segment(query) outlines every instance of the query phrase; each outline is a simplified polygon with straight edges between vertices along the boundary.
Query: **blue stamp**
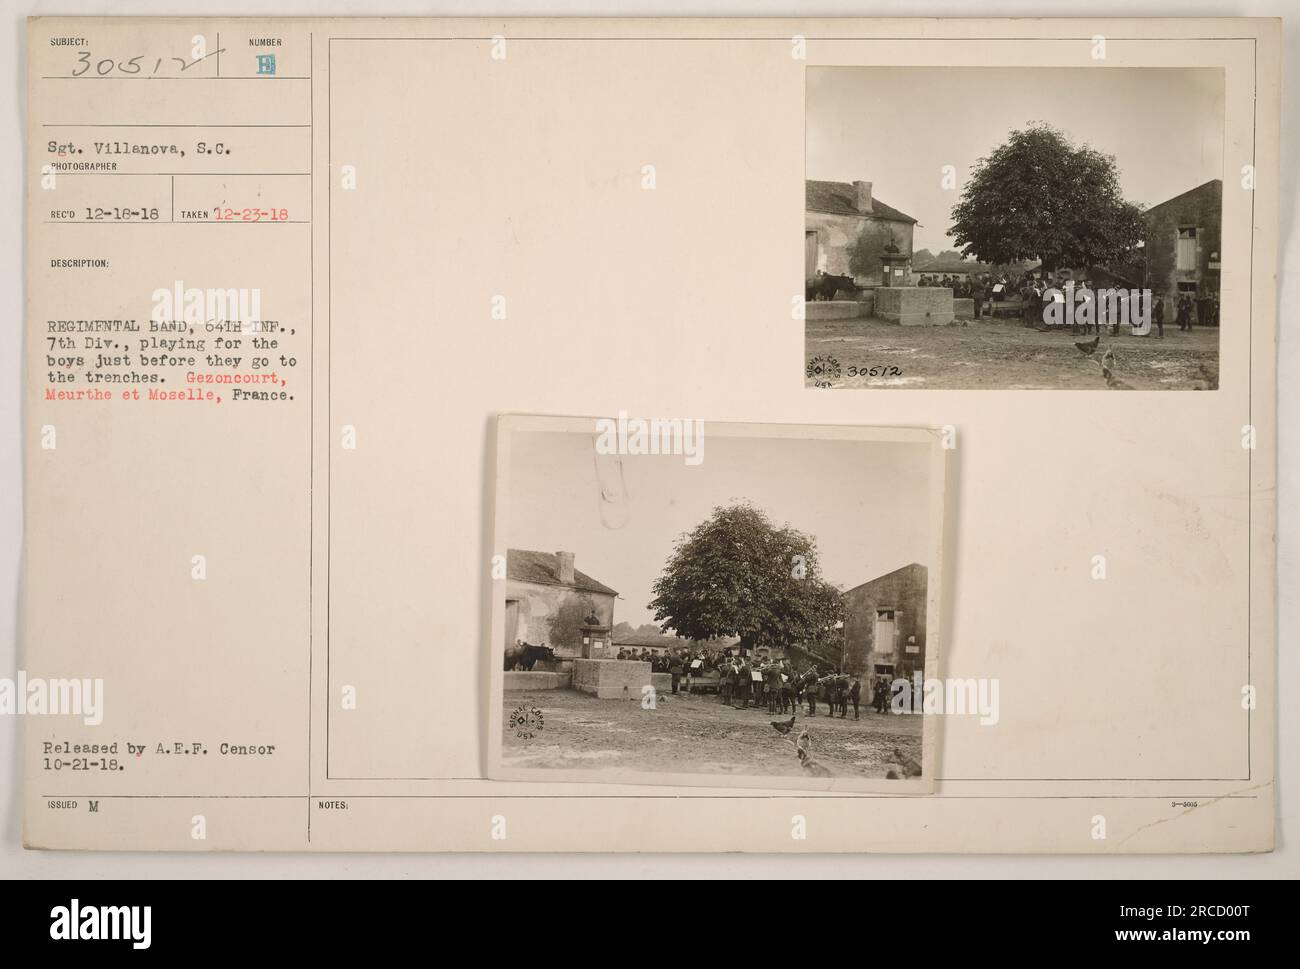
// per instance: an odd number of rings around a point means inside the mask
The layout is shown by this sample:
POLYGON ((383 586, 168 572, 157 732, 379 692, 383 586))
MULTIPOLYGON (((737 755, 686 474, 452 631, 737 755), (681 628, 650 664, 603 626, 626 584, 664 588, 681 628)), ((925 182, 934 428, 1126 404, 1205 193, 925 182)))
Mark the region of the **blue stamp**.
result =
POLYGON ((276 71, 276 59, 274 54, 260 54, 256 55, 257 71, 257 75, 275 75, 276 71))

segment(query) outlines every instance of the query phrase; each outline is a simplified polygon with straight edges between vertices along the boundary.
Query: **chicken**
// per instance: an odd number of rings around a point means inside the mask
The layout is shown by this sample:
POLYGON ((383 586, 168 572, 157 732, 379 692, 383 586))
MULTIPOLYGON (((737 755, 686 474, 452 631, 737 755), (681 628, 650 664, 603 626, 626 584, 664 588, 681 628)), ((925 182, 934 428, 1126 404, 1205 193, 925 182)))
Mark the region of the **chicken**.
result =
POLYGON ((797 738, 795 742, 796 751, 799 758, 802 761, 808 758, 811 752, 810 745, 810 737, 807 728, 804 728, 797 738))
POLYGON ((779 733, 783 735, 789 734, 795 725, 796 717, 792 716, 788 721, 780 722, 771 722, 771 726, 779 733))
MULTIPOLYGON (((805 727, 793 741, 787 735, 786 740, 794 746, 801 768, 809 775, 820 777, 830 777, 835 776, 834 772, 813 757, 811 751, 811 740, 808 732, 805 727)), ((794 718, 788 724, 772 722, 773 726, 785 733, 792 729, 794 718)))
POLYGON ((1080 352, 1086 355, 1090 355, 1098 348, 1100 337, 1098 334, 1092 341, 1075 342, 1074 345, 1080 352))
POLYGON ((1109 389, 1118 390, 1134 390, 1134 387, 1116 376, 1115 369, 1116 359, 1113 348, 1108 348, 1099 364, 1103 376, 1109 389))

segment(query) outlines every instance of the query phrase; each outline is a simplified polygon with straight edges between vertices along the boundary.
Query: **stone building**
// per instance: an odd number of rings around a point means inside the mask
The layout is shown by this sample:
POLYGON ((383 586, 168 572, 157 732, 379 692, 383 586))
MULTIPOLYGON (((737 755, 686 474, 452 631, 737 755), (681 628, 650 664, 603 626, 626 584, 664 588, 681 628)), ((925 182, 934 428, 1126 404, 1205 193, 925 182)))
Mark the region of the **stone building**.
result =
POLYGON ((806 185, 805 250, 805 279, 813 279, 818 271, 837 276, 851 276, 858 286, 905 285, 912 251, 913 229, 918 221, 874 197, 871 183, 866 181, 844 182, 808 180, 806 185), (893 278, 887 280, 883 269, 887 264, 893 271, 893 278))
POLYGON ((575 568, 575 553, 563 551, 554 553, 509 549, 507 553, 505 604, 505 645, 508 649, 518 640, 537 645, 550 646, 559 658, 567 660, 580 657, 609 658, 616 591, 575 568))
POLYGON ((1144 214, 1145 227, 1146 285, 1154 295, 1165 299, 1166 321, 1173 319, 1173 309, 1181 295, 1186 294, 1196 299, 1218 294, 1220 286, 1220 248, 1221 244, 1222 180, 1214 179, 1147 210, 1144 214))
POLYGON ((919 564, 912 563, 849 590, 846 594, 844 672, 865 677, 886 676, 910 677, 913 671, 924 671, 926 640, 927 568, 919 564))

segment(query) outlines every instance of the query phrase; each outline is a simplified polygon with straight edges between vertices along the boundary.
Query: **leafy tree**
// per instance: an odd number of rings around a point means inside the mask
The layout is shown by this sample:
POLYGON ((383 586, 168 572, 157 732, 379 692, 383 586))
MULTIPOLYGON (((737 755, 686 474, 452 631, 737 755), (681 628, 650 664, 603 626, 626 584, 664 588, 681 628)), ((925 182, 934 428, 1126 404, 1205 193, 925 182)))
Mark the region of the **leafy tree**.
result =
POLYGON ((844 615, 843 594, 821 577, 815 539, 788 526, 776 528, 762 511, 744 503, 715 509, 711 517, 680 538, 652 590, 655 598, 647 606, 654 611, 656 620, 671 626, 678 635, 703 641, 725 636, 739 636, 741 648, 779 647, 806 642, 834 643, 844 615))
POLYGON ((952 211, 953 223, 950 234, 966 253, 984 262, 1001 264, 1038 257, 1047 272, 1066 267, 1084 267, 1127 261, 1142 234, 1142 208, 1123 199, 1115 159, 1088 146, 1075 146, 1062 131, 1038 121, 1023 130, 1012 131, 1006 142, 976 163, 961 198, 952 211))

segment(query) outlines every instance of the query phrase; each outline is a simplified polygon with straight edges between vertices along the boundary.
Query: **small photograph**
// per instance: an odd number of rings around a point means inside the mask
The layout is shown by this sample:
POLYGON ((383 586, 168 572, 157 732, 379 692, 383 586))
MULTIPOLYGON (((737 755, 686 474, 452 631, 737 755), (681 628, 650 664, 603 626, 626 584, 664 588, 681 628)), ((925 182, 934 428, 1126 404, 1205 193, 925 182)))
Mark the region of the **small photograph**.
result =
POLYGON ((489 776, 505 779, 924 793, 933 790, 934 717, 920 703, 928 677, 937 676, 944 467, 941 432, 926 429, 724 424, 682 419, 639 419, 620 413, 615 419, 502 417, 498 429, 489 776))
POLYGON ((1218 389, 1224 132, 1224 73, 1218 68, 915 68, 809 67, 806 74, 805 385, 816 388, 1210 390, 1218 389))

